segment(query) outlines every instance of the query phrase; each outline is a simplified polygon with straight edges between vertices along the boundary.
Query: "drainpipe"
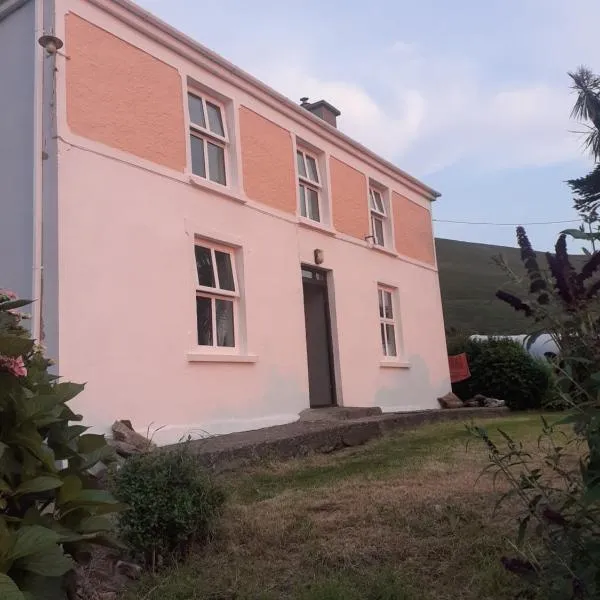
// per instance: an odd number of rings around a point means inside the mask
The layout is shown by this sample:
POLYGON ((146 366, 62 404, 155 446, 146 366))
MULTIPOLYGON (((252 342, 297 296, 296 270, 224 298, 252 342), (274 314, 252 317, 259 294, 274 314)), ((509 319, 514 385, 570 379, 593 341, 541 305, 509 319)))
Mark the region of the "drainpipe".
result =
POLYGON ((43 150, 44 146, 43 133, 43 72, 44 50, 38 43, 38 39, 44 32, 43 0, 35 0, 35 37, 32 41, 35 47, 34 68, 34 99, 33 122, 34 137, 33 142, 34 156, 33 165, 33 270, 32 293, 33 297, 31 331, 32 337, 40 343, 42 339, 42 320, 43 300, 42 296, 43 270, 43 247, 42 240, 43 230, 42 226, 43 216, 43 150))

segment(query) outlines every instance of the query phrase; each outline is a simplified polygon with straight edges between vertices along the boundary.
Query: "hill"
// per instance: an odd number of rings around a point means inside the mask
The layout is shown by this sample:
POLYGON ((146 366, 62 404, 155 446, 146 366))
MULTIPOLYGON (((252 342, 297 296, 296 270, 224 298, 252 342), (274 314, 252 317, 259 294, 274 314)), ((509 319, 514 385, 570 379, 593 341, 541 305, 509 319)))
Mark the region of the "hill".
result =
MULTIPOLYGON (((458 241, 438 238, 436 245, 442 300, 446 328, 454 327, 466 333, 493 334, 522 334, 531 330, 532 322, 495 297, 497 289, 511 291, 522 297, 522 290, 510 282, 506 274, 491 260, 495 256, 502 255, 514 271, 521 276, 525 274, 520 259, 520 250, 516 248, 458 241)), ((546 262, 543 253, 538 253, 541 267, 546 267, 546 262)))

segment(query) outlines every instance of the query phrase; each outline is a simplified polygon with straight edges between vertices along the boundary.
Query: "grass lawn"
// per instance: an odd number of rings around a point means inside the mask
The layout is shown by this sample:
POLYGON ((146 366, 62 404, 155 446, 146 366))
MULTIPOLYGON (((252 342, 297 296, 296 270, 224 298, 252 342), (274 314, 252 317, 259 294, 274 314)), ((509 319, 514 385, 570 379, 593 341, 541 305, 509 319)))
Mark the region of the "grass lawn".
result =
MULTIPOLYGON (((468 436, 462 422, 426 426, 411 432, 401 432, 357 448, 285 462, 271 463, 220 476, 223 485, 229 490, 229 499, 220 530, 211 544, 191 557, 185 565, 147 576, 123 596, 128 600, 185 600, 189 599, 232 600, 287 598, 301 600, 495 600, 512 599, 521 584, 512 576, 504 571, 498 559, 511 551, 505 537, 514 538, 514 523, 506 511, 492 515, 498 493, 488 478, 476 480, 486 461, 486 451, 475 439, 465 451, 468 436)), ((539 414, 521 414, 487 422, 491 435, 498 427, 534 447, 540 427, 539 414)))

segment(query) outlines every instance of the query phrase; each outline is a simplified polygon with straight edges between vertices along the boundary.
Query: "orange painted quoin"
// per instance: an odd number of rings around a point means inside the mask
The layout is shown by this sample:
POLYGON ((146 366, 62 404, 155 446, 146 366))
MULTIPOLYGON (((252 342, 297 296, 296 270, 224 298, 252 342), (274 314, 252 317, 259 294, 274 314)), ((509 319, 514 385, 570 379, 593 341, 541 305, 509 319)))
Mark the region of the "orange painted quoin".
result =
POLYGON ((448 357, 451 383, 456 383, 467 379, 471 377, 466 353, 461 353, 461 354, 448 357))
POLYGON ((392 200, 396 248, 399 253, 419 261, 430 264, 434 264, 435 260, 431 214, 429 210, 401 195, 394 192, 392 200))
POLYGON ((364 174, 332 156, 330 162, 331 191, 333 216, 335 229, 340 232, 363 240, 369 233, 369 216, 367 200, 368 196, 366 178, 364 174))
POLYGON ((249 198, 294 215, 297 202, 293 146, 290 132, 243 106, 239 110, 243 174, 245 191, 249 198))
POLYGON ((69 128, 76 134, 183 173, 186 165, 186 148, 181 77, 177 69, 74 14, 69 12, 66 16, 66 45, 70 59, 66 64, 67 73, 66 82, 67 116, 69 128))

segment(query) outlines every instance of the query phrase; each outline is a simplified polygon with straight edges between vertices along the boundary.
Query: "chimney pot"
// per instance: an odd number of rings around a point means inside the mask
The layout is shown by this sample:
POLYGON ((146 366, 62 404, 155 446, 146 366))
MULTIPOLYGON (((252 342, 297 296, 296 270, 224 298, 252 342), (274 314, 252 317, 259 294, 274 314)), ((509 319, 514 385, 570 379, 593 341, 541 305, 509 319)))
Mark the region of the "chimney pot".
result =
POLYGON ((321 100, 311 103, 308 102, 308 97, 303 97, 301 100, 301 106, 337 129, 337 117, 341 114, 339 110, 325 100, 321 100))

